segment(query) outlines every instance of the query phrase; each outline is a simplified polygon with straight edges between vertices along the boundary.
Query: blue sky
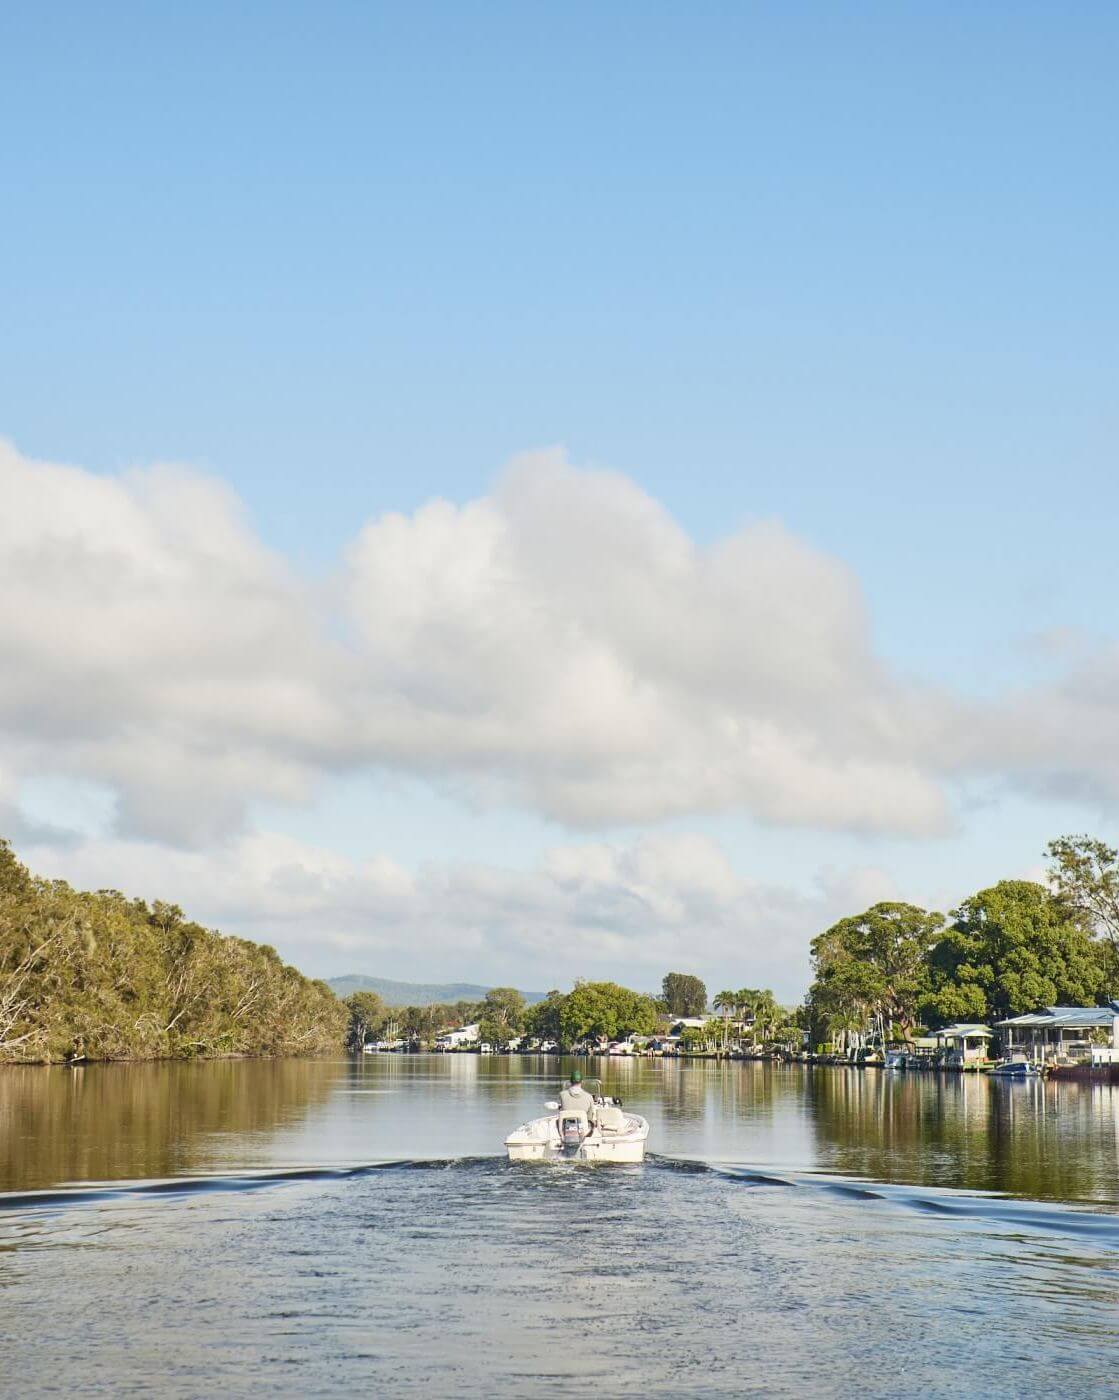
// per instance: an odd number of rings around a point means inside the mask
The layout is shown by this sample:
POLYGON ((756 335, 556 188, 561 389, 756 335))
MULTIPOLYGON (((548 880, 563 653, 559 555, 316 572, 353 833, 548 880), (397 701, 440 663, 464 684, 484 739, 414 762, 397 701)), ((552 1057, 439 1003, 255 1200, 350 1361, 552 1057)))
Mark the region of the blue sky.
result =
MULTIPOLYGON (((241 498, 254 534, 308 579, 329 580, 364 522, 444 497, 459 504, 489 495, 510 457, 558 443, 576 465, 622 472, 702 547, 768 518, 850 571, 865 595, 871 644, 893 674, 991 705, 1110 655, 1114 590, 1117 288, 1116 63, 1119 19, 1109 5, 700 5, 357 5, 10 7, 0 20, 0 130, 6 210, 0 235, 0 433, 28 459, 69 463, 102 478, 168 461, 220 478, 241 498)), ((923 838, 776 822, 747 803, 599 824, 592 839, 632 843, 649 831, 705 832, 741 874, 812 891, 820 869, 873 868, 913 897, 935 897, 1035 864, 1048 834, 1115 822, 1109 797, 1072 775, 1038 796, 987 772, 958 780, 954 834, 923 838)), ((411 867, 427 859, 529 867, 553 844, 587 838, 549 809, 432 790, 430 770, 337 765, 296 802, 249 790, 250 824, 358 857, 373 846, 411 867)), ((24 815, 57 819, 83 782, 93 809, 114 790, 107 768, 45 776, 18 762, 24 815)), ((352 950, 325 952, 308 936, 292 953, 334 971, 352 950)), ((411 952, 378 949, 387 975, 404 975, 411 952)), ((546 974, 545 953, 522 971, 546 974)))

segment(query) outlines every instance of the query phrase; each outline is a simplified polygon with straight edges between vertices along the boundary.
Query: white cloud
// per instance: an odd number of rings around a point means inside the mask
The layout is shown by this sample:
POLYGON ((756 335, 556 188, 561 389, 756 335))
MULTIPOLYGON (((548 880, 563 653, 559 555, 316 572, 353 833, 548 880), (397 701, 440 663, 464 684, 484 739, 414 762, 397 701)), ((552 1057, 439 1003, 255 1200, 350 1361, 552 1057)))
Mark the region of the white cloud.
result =
POLYGON ((944 797, 913 760, 913 732, 925 723, 925 703, 873 657, 864 605, 855 579, 842 564, 798 541, 773 521, 747 526, 709 550, 699 549, 656 502, 623 476, 575 470, 558 452, 532 454, 513 464, 490 497, 460 508, 438 501, 410 517, 392 516, 368 524, 349 553, 346 590, 365 662, 379 682, 366 715, 369 746, 390 762, 476 774, 479 789, 519 801, 574 827, 636 822, 700 810, 743 808, 768 821, 927 834, 949 823, 944 797))
POLYGON ((701 810, 743 808, 768 821, 924 833, 947 823, 944 797, 914 759, 913 735, 923 722, 923 704, 872 655, 860 589, 847 569, 768 521, 747 526, 710 549, 699 549, 656 502, 623 476, 575 470, 555 451, 515 462, 490 496, 461 507, 435 501, 409 516, 383 516, 362 529, 343 562, 331 606, 252 535, 231 492, 212 479, 165 466, 112 478, 26 459, 2 446, 0 538, 0 727, 14 772, 106 785, 113 792, 121 831, 169 841, 204 841, 239 828, 248 799, 301 800, 322 772, 393 766, 457 785, 476 800, 522 803, 575 828, 645 821, 701 810))
POLYGON ((122 830, 173 840, 213 835, 239 826, 247 795, 299 798, 323 763, 338 725, 322 635, 309 590, 246 529, 233 495, 218 482, 176 469, 158 468, 113 479, 27 460, 0 443, 0 717, 7 761, 15 774, 84 780, 109 786, 116 796, 122 830))
POLYGON ((1077 677, 982 707, 900 677, 873 649, 866 606, 851 570, 770 520, 748 523, 707 548, 696 544, 654 499, 620 474, 576 469, 556 450, 514 461, 489 495, 461 506, 436 500, 407 515, 379 516, 359 531, 327 586, 311 585, 252 533, 233 494, 217 480, 165 466, 111 477, 30 460, 0 443, 0 729, 11 831, 13 794, 29 776, 106 793, 119 834, 197 847, 242 831, 249 801, 303 802, 323 775, 394 769, 433 781, 472 802, 524 807, 577 831, 645 824, 701 812, 742 811, 766 823, 920 836, 945 832, 954 820, 946 784, 976 774, 1030 789, 1113 800, 1119 792, 1119 752, 1110 741, 1119 694, 1119 666, 1111 654, 1081 664, 1077 677))
POLYGON ((425 865, 413 872, 382 856, 356 862, 277 834, 257 833, 206 852, 177 850, 148 843, 91 839, 64 850, 48 845, 21 852, 35 870, 85 886, 110 887, 181 903, 191 916, 229 931, 271 943, 306 970, 327 974, 358 970, 408 980, 473 980, 516 983, 534 991, 571 983, 576 976, 609 977, 652 990, 666 971, 678 968, 708 976, 712 993, 725 981, 773 986, 787 1000, 799 997, 808 978, 808 940, 850 908, 852 893, 862 888, 863 874, 832 875, 809 897, 737 876, 719 845, 701 835, 652 835, 624 846, 602 843, 558 846, 527 872, 487 864, 425 865))

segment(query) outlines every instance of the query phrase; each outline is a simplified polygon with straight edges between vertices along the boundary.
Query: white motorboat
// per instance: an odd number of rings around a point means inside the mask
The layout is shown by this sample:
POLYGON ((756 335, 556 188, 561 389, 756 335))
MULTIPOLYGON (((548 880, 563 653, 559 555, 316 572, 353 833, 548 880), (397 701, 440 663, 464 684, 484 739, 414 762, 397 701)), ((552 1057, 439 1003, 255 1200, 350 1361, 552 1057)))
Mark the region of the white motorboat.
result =
POLYGON ((639 1115, 623 1112, 620 1100, 603 1094, 600 1081, 584 1079, 583 1084, 595 1101, 594 1121, 589 1121, 587 1114, 577 1110, 561 1110, 558 1102, 547 1102, 548 1115, 525 1123, 506 1138, 505 1143, 510 1161, 553 1161, 570 1160, 603 1163, 634 1163, 643 1161, 649 1130, 648 1121, 639 1115))

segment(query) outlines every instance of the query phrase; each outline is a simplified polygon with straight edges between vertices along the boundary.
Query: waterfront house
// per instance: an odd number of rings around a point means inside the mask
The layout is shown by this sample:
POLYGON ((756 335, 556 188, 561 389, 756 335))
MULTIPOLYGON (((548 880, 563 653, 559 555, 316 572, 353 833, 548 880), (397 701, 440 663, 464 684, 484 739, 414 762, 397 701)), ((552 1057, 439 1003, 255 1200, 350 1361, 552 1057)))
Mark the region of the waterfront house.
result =
POLYGON ((440 1034, 435 1041, 435 1049, 444 1051, 456 1050, 475 1045, 479 1040, 479 1023, 474 1023, 440 1034))
POLYGON ((1005 1054, 1019 1053, 1034 1061, 1072 1060, 1101 1065, 1119 1063, 1119 1000, 1102 1007, 1050 1006, 1039 1012, 1022 1015, 996 1023, 996 1029, 1001 1033, 1005 1054))
POLYGON ((941 1065, 950 1068, 964 1068, 972 1064, 981 1064, 987 1062, 989 1042, 993 1039, 993 1033, 987 1026, 975 1023, 957 1023, 934 1032, 941 1065))

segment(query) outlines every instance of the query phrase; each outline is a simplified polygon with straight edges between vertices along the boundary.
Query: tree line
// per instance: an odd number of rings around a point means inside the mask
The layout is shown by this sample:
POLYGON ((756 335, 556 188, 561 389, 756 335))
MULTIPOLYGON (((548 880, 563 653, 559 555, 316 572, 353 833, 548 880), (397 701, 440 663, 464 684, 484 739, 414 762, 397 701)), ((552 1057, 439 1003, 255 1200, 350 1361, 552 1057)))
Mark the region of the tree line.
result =
POLYGON ((562 1047, 664 1033, 680 1018, 704 1019, 704 1026, 689 1028, 682 1039, 696 1049, 726 1044, 730 1019, 750 1018, 753 1040, 762 1043, 779 1029, 787 1028, 790 1016, 777 1003, 771 990, 748 988, 718 993, 713 1006, 724 1018, 708 1017, 708 992, 703 980, 691 974, 672 972, 663 977, 661 995, 656 997, 610 982, 578 980, 569 993, 554 989, 531 1007, 515 987, 492 988, 481 1001, 407 1008, 388 1007, 375 991, 358 991, 345 1000, 349 1015, 348 1045, 356 1051, 369 1041, 395 1039, 429 1044, 440 1031, 459 1025, 478 1023, 480 1040, 500 1049, 524 1037, 562 1047))
POLYGON ((921 1025, 933 1030, 958 1021, 990 1024, 1049 1005, 1097 1005, 1119 992, 1119 852, 1100 840, 1084 835, 1060 837, 1047 845, 1048 885, 1026 880, 1003 880, 966 898, 948 916, 902 902, 882 902, 836 923, 812 941, 813 980, 805 1001, 803 1018, 811 1045, 820 1045, 846 1032, 861 1032, 878 1017, 891 1033, 908 1039, 921 1025))
POLYGON ((517 989, 509 987, 492 988, 480 1002, 421 1008, 389 1008, 375 992, 357 992, 345 1000, 350 1017, 349 1046, 356 1049, 368 1041, 394 1037, 426 1043, 451 1026, 478 1023, 480 1040, 501 1049, 524 1035, 566 1046, 588 1039, 616 1039, 632 1034, 651 1034, 656 1028, 661 1008, 653 998, 609 982, 578 982, 568 994, 555 990, 530 1007, 517 989))
MULTIPOLYGON (((524 1035, 560 1046, 662 1033, 675 1018, 704 1019, 686 1038, 697 1047, 726 1045, 731 1021, 746 1023, 754 1044, 782 1043, 792 1035, 790 1016, 767 989, 747 988, 717 992, 710 1017, 706 985, 694 974, 667 973, 658 998, 611 982, 578 981, 569 992, 553 991, 532 1007, 514 987, 492 988, 481 1001, 390 1009, 374 992, 357 992, 342 1004, 327 987, 284 964, 273 948, 201 927, 172 904, 129 899, 115 890, 84 892, 30 874, 0 839, 0 1062, 315 1054, 386 1037, 429 1043, 450 1026, 479 1022, 481 1038, 499 1048, 524 1035)), ((947 916, 903 902, 881 902, 834 924, 811 942, 813 981, 795 1019, 811 1045, 821 1045, 845 1032, 861 1032, 876 1021, 901 1038, 956 1021, 991 1023, 1050 1004, 1098 1005, 1119 991, 1119 851, 1090 836, 1066 836, 1048 844, 1048 884, 1006 879, 969 897, 947 916)))
POLYGON ((348 1013, 325 983, 313 981, 283 962, 273 948, 215 932, 186 919, 178 905, 129 899, 117 891, 80 892, 65 883, 34 877, 17 860, 9 844, 0 839, 0 1062, 28 1062, 315 1054, 341 1046, 348 1013))

